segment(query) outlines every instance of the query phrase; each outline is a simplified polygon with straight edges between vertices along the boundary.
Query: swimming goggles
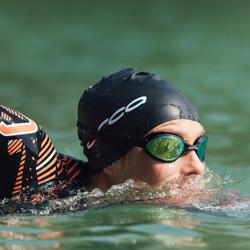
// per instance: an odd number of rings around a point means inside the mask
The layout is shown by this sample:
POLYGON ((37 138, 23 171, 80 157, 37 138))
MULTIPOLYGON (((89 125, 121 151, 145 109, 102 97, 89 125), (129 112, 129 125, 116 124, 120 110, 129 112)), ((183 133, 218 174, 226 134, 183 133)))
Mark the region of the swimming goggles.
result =
POLYGON ((152 134, 144 138, 142 142, 137 146, 143 147, 148 154, 154 158, 163 162, 172 162, 176 160, 184 154, 189 151, 195 151, 199 159, 203 162, 205 158, 206 148, 208 138, 207 134, 197 139, 193 145, 187 144, 184 142, 182 138, 176 135, 172 134, 161 133, 159 134, 152 134))

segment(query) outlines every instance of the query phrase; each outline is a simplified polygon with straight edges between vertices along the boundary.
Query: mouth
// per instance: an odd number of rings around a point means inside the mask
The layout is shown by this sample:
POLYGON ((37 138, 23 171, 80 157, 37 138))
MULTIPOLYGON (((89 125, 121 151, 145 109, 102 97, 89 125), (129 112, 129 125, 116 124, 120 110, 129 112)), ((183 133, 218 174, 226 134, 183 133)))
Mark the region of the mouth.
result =
POLYGON ((161 186, 161 190, 166 191, 172 196, 183 197, 187 198, 197 196, 197 197, 205 195, 205 193, 209 193, 209 194, 214 192, 214 190, 220 190, 221 186, 221 181, 220 177, 206 167, 204 174, 200 175, 193 174, 189 175, 183 175, 175 176, 175 178, 167 179, 161 186))

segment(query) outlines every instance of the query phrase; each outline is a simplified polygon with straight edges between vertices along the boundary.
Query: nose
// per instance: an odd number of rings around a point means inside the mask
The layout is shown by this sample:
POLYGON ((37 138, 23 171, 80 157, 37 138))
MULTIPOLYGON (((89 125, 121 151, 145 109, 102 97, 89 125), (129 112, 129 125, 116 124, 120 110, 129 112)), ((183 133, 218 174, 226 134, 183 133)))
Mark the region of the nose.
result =
POLYGON ((181 157, 183 161, 181 167, 180 172, 185 175, 192 175, 190 174, 202 175, 205 171, 205 167, 203 163, 203 161, 202 163, 193 149, 192 151, 190 151, 181 157))

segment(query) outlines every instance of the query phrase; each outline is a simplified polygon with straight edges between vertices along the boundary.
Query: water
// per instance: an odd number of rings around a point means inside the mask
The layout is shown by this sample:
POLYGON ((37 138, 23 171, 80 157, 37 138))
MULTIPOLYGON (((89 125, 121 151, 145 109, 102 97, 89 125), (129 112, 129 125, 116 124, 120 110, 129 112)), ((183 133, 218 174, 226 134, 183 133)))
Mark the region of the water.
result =
MULTIPOLYGON (((41 2, 27 1, 1 1, 0 16, 0 29, 1 33, 0 46, 0 97, 1 103, 8 105, 32 117, 46 128, 59 150, 82 158, 81 148, 77 139, 75 126, 77 102, 84 88, 97 80, 103 75, 125 67, 132 66, 156 72, 170 80, 192 100, 199 111, 201 120, 207 130, 209 137, 207 160, 208 167, 218 173, 225 182, 221 189, 239 191, 243 197, 250 198, 249 155, 250 149, 249 118, 250 108, 249 67, 250 21, 248 1, 211 1, 207 2, 193 1, 139 1, 116 1, 75 1, 70 3, 66 1, 45 1, 41 2)), ((55 214, 42 216, 33 214, 1 215, 0 220, 0 249, 40 249, 44 248, 75 249, 160 249, 173 248, 186 249, 190 248, 211 249, 249 249, 250 221, 248 204, 234 202, 231 207, 204 206, 200 209, 175 208, 160 204, 115 204, 94 209, 55 214)))

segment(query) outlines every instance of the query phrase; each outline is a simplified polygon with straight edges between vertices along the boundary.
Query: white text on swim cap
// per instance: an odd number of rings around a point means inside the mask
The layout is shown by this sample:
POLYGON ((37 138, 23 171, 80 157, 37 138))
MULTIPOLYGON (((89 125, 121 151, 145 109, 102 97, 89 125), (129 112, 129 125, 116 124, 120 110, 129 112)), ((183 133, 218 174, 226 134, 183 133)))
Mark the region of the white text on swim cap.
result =
MULTIPOLYGON (((145 104, 147 100, 147 98, 146 96, 142 96, 133 100, 126 106, 124 106, 118 109, 109 117, 103 120, 98 127, 97 131, 100 131, 101 129, 105 124, 110 125, 114 124, 115 123, 122 118, 125 114, 130 112, 134 110, 143 104, 145 104)), ((92 148, 95 143, 96 140, 94 140, 90 142, 87 142, 87 149, 88 149, 92 148)))

